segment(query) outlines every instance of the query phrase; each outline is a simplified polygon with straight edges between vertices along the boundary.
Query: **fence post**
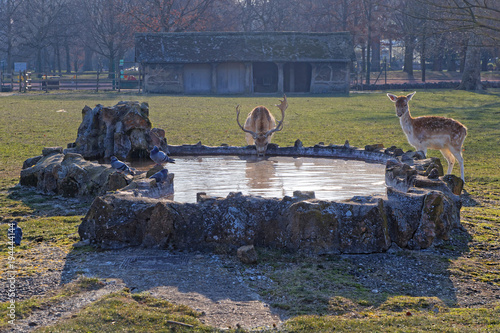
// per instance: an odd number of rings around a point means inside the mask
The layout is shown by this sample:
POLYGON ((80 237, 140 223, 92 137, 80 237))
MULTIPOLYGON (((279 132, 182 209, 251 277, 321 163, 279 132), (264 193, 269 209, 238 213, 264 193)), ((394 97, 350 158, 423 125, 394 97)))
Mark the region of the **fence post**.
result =
POLYGON ((143 82, 142 66, 143 65, 139 64, 139 76, 138 89, 138 93, 141 93, 141 90, 143 82))
POLYGON ((384 57, 384 63, 385 79, 385 85, 387 85, 387 59, 388 58, 384 57))
POLYGON ((97 71, 97 75, 96 88, 96 92, 98 92, 99 88, 99 73, 100 75, 99 71, 97 71))
MULTIPOLYGON (((118 74, 117 89, 119 93, 121 90, 121 74, 119 70, 117 74, 118 74)), ((116 78, 116 73, 115 76, 116 78)))

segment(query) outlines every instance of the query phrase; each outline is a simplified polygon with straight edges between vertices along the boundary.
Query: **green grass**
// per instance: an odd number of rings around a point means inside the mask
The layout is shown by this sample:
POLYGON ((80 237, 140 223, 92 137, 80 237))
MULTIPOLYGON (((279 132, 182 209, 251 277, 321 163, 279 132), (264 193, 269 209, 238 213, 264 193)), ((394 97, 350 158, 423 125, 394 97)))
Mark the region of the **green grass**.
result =
MULTIPOLYGON (((84 105, 94 106, 99 103, 110 107, 120 100, 137 100, 149 102, 152 125, 165 129, 169 144, 193 144, 199 141, 208 145, 218 145, 225 143, 232 145, 245 145, 244 135, 235 123, 235 105, 241 104, 243 113, 260 104, 267 105, 278 117, 277 108, 272 106, 278 102, 278 97, 194 97, 150 95, 146 96, 125 95, 116 93, 86 94, 72 92, 68 93, 31 93, 1 98, 0 113, 5 121, 0 124, 0 170, 3 175, 0 185, 5 188, 16 182, 22 162, 27 158, 40 154, 44 146, 65 146, 76 139, 76 133, 81 120, 81 111, 84 105), (68 112, 55 112, 62 109, 68 112)), ((301 139, 306 146, 320 142, 342 144, 348 139, 352 145, 362 147, 371 143, 382 143, 386 146, 395 145, 404 149, 412 149, 401 130, 393 105, 383 92, 353 94, 349 97, 325 97, 321 96, 289 97, 289 107, 286 114, 284 130, 275 134, 273 141, 281 146, 291 146, 296 139, 301 139)), ((413 116, 436 115, 452 117, 464 123, 469 129, 464 148, 466 180, 499 181, 498 163, 500 156, 498 128, 500 128, 500 91, 494 90, 483 95, 461 91, 418 91, 410 105, 413 116)), ((441 157, 439 152, 431 151, 429 155, 441 157)))
MULTIPOLYGON (((122 100, 149 101, 152 126, 164 128, 169 144, 193 144, 199 141, 208 145, 245 145, 244 135, 235 123, 235 105, 240 104, 244 113, 261 104, 267 106, 278 116, 276 105, 280 96, 195 97, 78 92, 31 93, 0 97, 0 153, 0 258, 7 257, 6 240, 7 221, 18 221, 25 234, 22 247, 16 248, 16 258, 30 260, 30 252, 42 243, 69 252, 75 239, 70 236, 75 233, 82 216, 50 216, 43 212, 51 202, 33 192, 15 190, 23 160, 40 154, 44 146, 63 146, 74 141, 81 119, 81 110, 86 105, 93 107, 97 104, 111 106, 122 100), (55 112, 62 109, 68 112, 55 112)), ((275 302, 274 306, 297 316, 288 321, 283 330, 298 332, 361 331, 399 331, 403 332, 436 331, 449 332, 500 331, 498 306, 485 309, 448 308, 432 297, 414 299, 398 295, 373 294, 354 281, 341 260, 311 262, 297 258, 288 259, 269 254, 263 263, 273 268, 275 281, 285 281, 265 296, 288 297, 286 302, 275 302)), ((447 259, 449 273, 459 278, 470 279, 496 286, 500 286, 500 266, 486 255, 500 246, 500 89, 479 94, 461 91, 417 91, 410 105, 413 116, 436 115, 451 117, 460 121, 469 128, 464 147, 466 190, 474 204, 462 208, 462 222, 470 235, 465 253, 452 244, 444 245, 443 250, 457 251, 447 259)), ((273 141, 281 146, 290 146, 299 138, 307 146, 320 142, 342 144, 349 139, 351 145, 362 147, 368 144, 381 143, 387 146, 395 145, 406 150, 411 149, 400 127, 393 105, 383 92, 353 93, 348 97, 314 96, 288 96, 289 107, 286 113, 284 130, 275 134, 273 141)), ((176 308, 151 298, 140 299, 125 293, 117 293, 92 304, 73 318, 61 322, 56 331, 102 331, 103 327, 118 330, 139 331, 142 326, 151 331, 179 331, 185 328, 165 324, 165 318, 192 324, 199 331, 210 330, 198 322, 197 315, 189 310, 176 308)), ((30 311, 40 305, 40 299, 34 298, 22 303, 30 311)), ((28 268, 35 271, 43 266, 34 261, 28 268)), ((441 157, 439 152, 429 151, 430 156, 441 157)), ((454 174, 459 176, 459 168, 455 167, 454 174)), ((18 274, 30 275, 30 270, 18 274)))
MULTIPOLYGON (((342 314, 348 311, 361 309, 381 303, 386 295, 382 293, 376 295, 360 284, 353 280, 350 272, 349 261, 341 259, 340 256, 330 256, 315 258, 298 254, 283 253, 279 251, 259 249, 259 258, 261 265, 270 267, 268 275, 274 282, 273 288, 266 290, 263 295, 268 298, 282 300, 281 302, 277 301, 271 305, 276 308, 287 310, 290 315, 294 316, 314 313, 323 315, 328 314, 342 314), (330 295, 338 295, 333 297, 330 295)), ((248 282, 252 285, 252 281, 248 282)))
POLYGON ((370 312, 359 313, 355 318, 331 316, 303 316, 292 319, 285 324, 284 331, 289 332, 458 332, 500 332, 500 306, 496 306, 490 309, 451 309, 443 313, 436 306, 429 310, 426 305, 423 308, 415 307, 410 310, 396 313, 380 311, 376 313, 370 312))
POLYGON ((166 301, 156 299, 146 294, 136 294, 132 295, 126 291, 122 291, 108 295, 90 305, 72 318, 49 328, 40 329, 38 332, 156 332, 214 332, 213 328, 203 325, 198 318, 200 314, 192 310, 186 306, 178 305, 174 305, 166 301))

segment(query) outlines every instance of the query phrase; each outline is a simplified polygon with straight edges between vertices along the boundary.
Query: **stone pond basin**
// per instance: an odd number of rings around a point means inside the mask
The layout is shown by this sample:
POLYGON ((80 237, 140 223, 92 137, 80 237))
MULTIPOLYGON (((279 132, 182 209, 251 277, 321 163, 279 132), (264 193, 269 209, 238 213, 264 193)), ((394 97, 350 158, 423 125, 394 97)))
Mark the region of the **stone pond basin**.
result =
MULTIPOLYGON (((449 239, 452 229, 460 227, 461 192, 463 185, 460 179, 452 175, 443 176, 443 169, 438 158, 427 159, 418 152, 404 152, 394 147, 385 149, 380 145, 373 145, 360 149, 348 145, 303 147, 298 140, 294 147, 269 146, 268 155, 308 156, 358 159, 386 164, 386 195, 357 196, 347 200, 333 201, 316 199, 313 192, 295 191, 292 195, 279 198, 267 198, 234 192, 224 197, 214 197, 198 192, 196 203, 183 203, 170 200, 168 194, 173 191, 173 173, 165 184, 158 184, 146 178, 126 176, 115 172, 107 165, 87 161, 79 155, 56 148, 44 150, 44 154, 26 162, 21 173, 21 185, 33 186, 43 191, 70 196, 96 196, 78 230, 83 243, 107 249, 130 247, 160 248, 193 251, 232 251, 245 245, 317 253, 373 253, 387 251, 394 243, 401 248, 417 250, 424 249, 449 239)), ((200 145, 167 146, 172 156, 187 155, 224 155, 253 154, 252 147, 209 147, 200 145)))
MULTIPOLYGON (((395 245, 407 249, 424 249, 449 239, 454 228, 460 227, 461 192, 463 187, 462 180, 452 175, 444 176, 439 158, 426 159, 422 152, 405 152, 395 147, 385 148, 380 144, 367 145, 363 148, 351 147, 347 140, 344 145, 325 145, 321 143, 311 147, 305 147, 299 139, 290 147, 268 146, 266 156, 358 160, 385 165, 385 183, 378 195, 355 196, 344 200, 330 200, 320 199, 306 187, 283 192, 280 197, 264 197, 239 193, 236 185, 233 192, 216 197, 197 192, 195 202, 174 202, 174 173, 170 173, 163 183, 148 178, 162 167, 127 175, 119 173, 108 164, 111 155, 127 161, 147 158, 155 145, 174 156, 227 156, 250 157, 256 155, 255 146, 236 147, 223 144, 217 147, 204 146, 200 143, 193 145, 168 145, 164 130, 152 127, 148 102, 122 101, 113 106, 97 105, 93 108, 86 106, 82 109, 82 121, 77 132, 77 138, 64 149, 60 147, 44 148, 41 155, 26 160, 21 171, 20 185, 36 188, 40 192, 93 201, 79 228, 80 244, 89 244, 108 249, 135 247, 206 251, 228 251, 255 246, 318 253, 368 253, 383 252, 395 245)), ((351 180, 367 180, 369 176, 356 173, 351 180)), ((202 173, 193 178, 208 176, 202 173)))

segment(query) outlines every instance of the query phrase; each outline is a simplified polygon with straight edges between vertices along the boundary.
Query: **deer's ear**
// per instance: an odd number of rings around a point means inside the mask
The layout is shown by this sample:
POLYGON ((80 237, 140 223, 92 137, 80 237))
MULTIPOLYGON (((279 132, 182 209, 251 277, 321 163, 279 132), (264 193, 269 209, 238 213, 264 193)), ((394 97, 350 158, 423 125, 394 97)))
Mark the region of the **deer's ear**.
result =
POLYGON ((412 98, 416 93, 416 91, 406 96, 408 101, 412 99, 412 98))
POLYGON ((397 100, 397 96, 393 95, 394 94, 387 93, 388 98, 393 102, 395 102, 397 100))

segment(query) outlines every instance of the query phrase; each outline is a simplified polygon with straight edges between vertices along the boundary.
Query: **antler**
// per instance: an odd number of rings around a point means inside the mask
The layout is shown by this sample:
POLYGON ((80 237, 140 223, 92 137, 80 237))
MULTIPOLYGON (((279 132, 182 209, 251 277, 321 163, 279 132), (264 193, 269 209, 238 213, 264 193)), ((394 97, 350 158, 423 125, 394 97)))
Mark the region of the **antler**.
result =
POLYGON ((283 123, 285 116, 285 110, 287 109, 288 105, 286 98, 286 96, 284 93, 283 100, 280 100, 280 104, 276 106, 281 110, 282 118, 278 123, 278 125, 273 129, 267 132, 266 135, 267 136, 277 131, 281 131, 283 127, 283 123))
POLYGON ((256 136, 256 133, 252 131, 246 129, 240 124, 239 119, 240 109, 240 105, 238 104, 236 108, 237 115, 237 119, 236 119, 239 126, 244 132, 249 133, 253 136, 256 136))

